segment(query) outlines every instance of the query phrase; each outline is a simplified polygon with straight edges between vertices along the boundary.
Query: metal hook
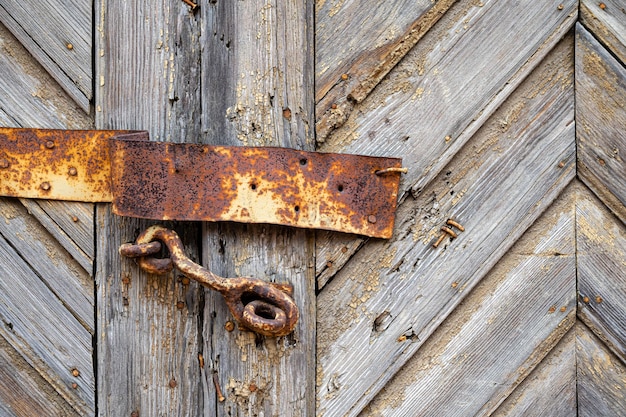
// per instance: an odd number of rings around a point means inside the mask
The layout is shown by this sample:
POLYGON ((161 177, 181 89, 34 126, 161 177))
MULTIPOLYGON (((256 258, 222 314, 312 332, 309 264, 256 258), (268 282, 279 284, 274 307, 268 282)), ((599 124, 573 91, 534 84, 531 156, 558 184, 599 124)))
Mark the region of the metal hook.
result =
POLYGON ((292 298, 293 288, 290 284, 280 283, 273 283, 250 277, 224 278, 212 273, 207 269, 195 263, 184 254, 184 247, 176 232, 159 225, 155 225, 145 230, 137 239, 135 244, 123 244, 120 248, 121 255, 137 259, 138 265, 147 272, 157 274, 163 274, 172 270, 174 266, 184 275, 197 281, 202 285, 221 293, 235 319, 244 327, 261 334, 273 337, 283 336, 292 332, 299 317, 299 311, 292 298), (161 247, 159 241, 166 245, 170 253, 170 258, 161 259, 150 256, 160 251, 161 247))

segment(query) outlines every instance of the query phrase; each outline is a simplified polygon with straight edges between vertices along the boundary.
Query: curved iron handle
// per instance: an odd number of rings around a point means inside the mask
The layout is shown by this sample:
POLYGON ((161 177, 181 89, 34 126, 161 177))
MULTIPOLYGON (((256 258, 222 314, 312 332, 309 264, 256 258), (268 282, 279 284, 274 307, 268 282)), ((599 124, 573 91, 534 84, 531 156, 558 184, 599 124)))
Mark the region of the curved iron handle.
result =
POLYGON ((123 256, 135 258, 139 266, 147 272, 157 274, 164 274, 172 270, 174 266, 184 275, 197 281, 202 285, 221 293, 224 298, 229 309, 239 324, 248 329, 267 336, 275 337, 287 335, 293 331, 299 317, 299 311, 292 297, 294 288, 289 284, 273 283, 250 277, 224 278, 195 263, 184 254, 184 247, 178 235, 174 231, 159 225, 155 225, 147 229, 137 237, 136 244, 123 244, 120 248, 120 252, 123 256), (170 252, 170 258, 159 259, 151 256, 162 250, 160 242, 164 243, 170 252))

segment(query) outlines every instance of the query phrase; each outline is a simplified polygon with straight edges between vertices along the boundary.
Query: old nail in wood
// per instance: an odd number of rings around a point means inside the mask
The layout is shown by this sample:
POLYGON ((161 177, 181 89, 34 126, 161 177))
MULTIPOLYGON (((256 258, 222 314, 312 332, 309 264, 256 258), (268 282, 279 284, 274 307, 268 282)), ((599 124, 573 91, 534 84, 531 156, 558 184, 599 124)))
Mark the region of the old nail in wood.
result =
POLYGON ((214 372, 213 375, 213 380, 216 391, 217 397, 218 397, 218 401, 221 402, 225 401, 225 398, 220 387, 217 372, 214 372))

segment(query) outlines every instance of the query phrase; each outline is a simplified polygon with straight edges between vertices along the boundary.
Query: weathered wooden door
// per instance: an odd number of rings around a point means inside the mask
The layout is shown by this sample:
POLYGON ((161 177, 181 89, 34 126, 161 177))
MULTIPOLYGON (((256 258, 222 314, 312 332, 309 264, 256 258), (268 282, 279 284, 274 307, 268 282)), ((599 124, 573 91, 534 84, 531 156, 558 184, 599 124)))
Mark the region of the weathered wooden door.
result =
POLYGON ((132 241, 150 222, 112 216, 108 205, 2 198, 0 205, 0 415, 204 416, 221 415, 393 416, 436 415, 626 415, 626 314, 626 164, 626 3, 622 1, 385 1, 203 1, 197 6, 176 0, 147 3, 99 0, 94 3, 48 2, 27 8, 22 3, 2 0, 0 6, 0 125, 26 127, 148 129, 153 140, 263 146, 271 145, 402 158, 409 171, 403 177, 393 239, 387 241, 331 232, 314 232, 264 225, 169 223, 181 234, 191 257, 224 276, 247 275, 293 283, 302 319, 293 335, 269 340, 225 325, 231 318, 220 297, 175 274, 161 277, 147 275, 117 253, 120 243, 132 241))

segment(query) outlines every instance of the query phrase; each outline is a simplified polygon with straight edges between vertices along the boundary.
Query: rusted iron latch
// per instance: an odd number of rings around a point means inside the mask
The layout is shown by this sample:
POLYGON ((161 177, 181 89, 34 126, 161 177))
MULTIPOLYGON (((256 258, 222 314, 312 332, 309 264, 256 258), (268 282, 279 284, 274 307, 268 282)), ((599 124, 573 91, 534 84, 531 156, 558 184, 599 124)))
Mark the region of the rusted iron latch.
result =
POLYGON ((170 271, 175 267, 186 276, 213 290, 220 292, 223 296, 229 309, 240 325, 257 333, 272 337, 284 336, 292 332, 299 317, 299 311, 292 297, 294 288, 288 283, 273 283, 250 277, 224 278, 214 274, 207 269, 191 261, 184 253, 184 247, 176 232, 159 225, 155 225, 144 231, 137 239, 135 244, 125 244, 120 247, 120 253, 127 257, 136 258, 138 265, 147 272, 157 274, 164 274, 170 271), (162 259, 151 257, 161 250, 161 241, 169 251, 170 257, 162 259))
POLYGON ((113 203, 113 212, 119 215, 159 220, 224 221, 278 224, 296 227, 332 230, 390 239, 392 233, 401 172, 406 172, 399 158, 374 157, 344 154, 309 152, 285 148, 263 147, 235 147, 149 141, 148 133, 140 131, 92 131, 0 128, 0 195, 5 196, 113 203))

